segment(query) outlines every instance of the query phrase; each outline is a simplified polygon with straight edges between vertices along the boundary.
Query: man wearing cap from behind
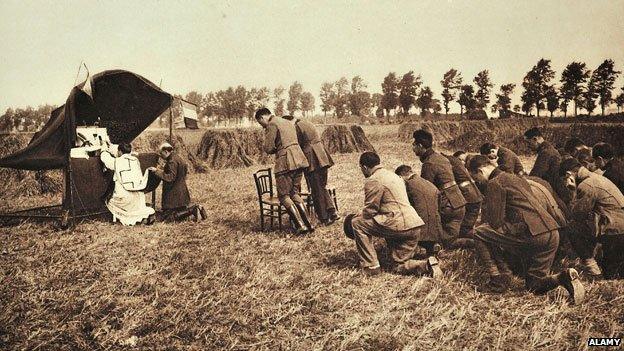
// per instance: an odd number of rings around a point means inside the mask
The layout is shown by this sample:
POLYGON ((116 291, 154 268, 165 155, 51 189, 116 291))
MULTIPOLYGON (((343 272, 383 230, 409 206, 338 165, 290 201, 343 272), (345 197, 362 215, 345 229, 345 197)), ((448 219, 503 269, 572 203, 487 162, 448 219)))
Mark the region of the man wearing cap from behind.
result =
POLYGON ((350 215, 346 218, 345 233, 355 240, 361 267, 364 273, 368 275, 375 275, 381 272, 380 265, 373 242, 373 237, 379 237, 384 238, 387 244, 392 262, 391 270, 400 274, 429 274, 435 278, 441 275, 437 259, 432 256, 425 260, 413 260, 420 236, 420 229, 425 223, 410 204, 403 179, 394 173, 381 167, 379 156, 373 152, 366 152, 361 154, 359 162, 361 171, 366 178, 364 185, 365 201, 364 207, 360 213, 354 216, 350 215))
POLYGON ((162 202, 162 208, 164 212, 164 219, 168 221, 180 221, 192 216, 195 221, 202 219, 206 219, 207 215, 202 206, 196 205, 190 205, 191 200, 188 188, 186 182, 186 178, 188 171, 188 166, 178 155, 173 152, 174 148, 169 142, 163 142, 159 148, 159 155, 160 155, 158 167, 151 167, 155 175, 159 177, 163 181, 162 202))

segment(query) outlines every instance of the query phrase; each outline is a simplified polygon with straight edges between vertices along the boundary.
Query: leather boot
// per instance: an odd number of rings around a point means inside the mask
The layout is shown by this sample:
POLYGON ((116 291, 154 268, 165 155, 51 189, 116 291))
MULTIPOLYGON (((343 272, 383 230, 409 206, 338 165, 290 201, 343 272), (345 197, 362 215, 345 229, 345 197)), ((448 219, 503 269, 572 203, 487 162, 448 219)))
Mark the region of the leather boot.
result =
POLYGON ((293 206, 286 208, 292 223, 294 224, 296 234, 305 234, 309 232, 309 230, 306 226, 302 219, 296 206, 293 205, 293 206))
POLYGON ((310 222, 309 217, 308 219, 307 213, 305 207, 303 203, 297 203, 296 206, 303 221, 303 222, 308 229, 309 232, 313 232, 315 228, 313 226, 310 222))
POLYGON ((557 279, 558 283, 568 291, 570 298, 574 304, 580 304, 583 300, 585 296, 585 289, 580 281, 578 272, 574 269, 569 268, 562 272, 557 275, 557 279))

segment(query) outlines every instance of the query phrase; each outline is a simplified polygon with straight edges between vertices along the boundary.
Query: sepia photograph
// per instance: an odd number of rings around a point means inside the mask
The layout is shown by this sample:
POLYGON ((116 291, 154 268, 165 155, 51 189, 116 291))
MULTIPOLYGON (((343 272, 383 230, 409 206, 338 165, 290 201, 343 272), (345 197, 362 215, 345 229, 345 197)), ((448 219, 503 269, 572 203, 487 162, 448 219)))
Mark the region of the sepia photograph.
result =
POLYGON ((624 325, 624 0, 411 0, 152 0, 138 1, 0 0, 0 221, 0 350, 542 350, 621 350, 624 325))

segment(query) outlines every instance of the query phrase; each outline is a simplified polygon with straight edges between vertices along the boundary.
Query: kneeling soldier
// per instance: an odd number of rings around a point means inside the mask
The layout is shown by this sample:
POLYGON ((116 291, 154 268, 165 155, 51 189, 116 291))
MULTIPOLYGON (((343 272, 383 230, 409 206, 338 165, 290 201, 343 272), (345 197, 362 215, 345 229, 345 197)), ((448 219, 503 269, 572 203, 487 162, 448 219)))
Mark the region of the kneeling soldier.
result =
POLYGON ((412 206, 423 220, 425 224, 420 231, 420 241, 427 250, 427 255, 431 256, 437 253, 435 247, 426 243, 435 242, 440 242, 444 237, 444 232, 441 225, 441 220, 439 210, 439 198, 440 192, 432 183, 415 174, 410 166, 402 165, 395 170, 395 173, 403 178, 406 184, 406 188, 409 201, 412 206))
POLYGON ((392 270, 401 274, 429 274, 435 277, 442 275, 436 257, 430 257, 426 260, 417 260, 413 259, 418 244, 420 228, 425 224, 410 204, 403 179, 390 171, 381 167, 379 156, 373 152, 365 152, 360 157, 359 161, 361 170, 366 178, 364 186, 365 198, 365 205, 360 214, 353 216, 349 215, 346 220, 351 220, 351 229, 345 229, 348 235, 350 230, 355 241, 360 260, 360 265, 366 275, 374 275, 380 273, 380 266, 373 242, 372 236, 384 238, 388 246, 393 266, 392 270))
POLYGON ((303 171, 308 166, 308 162, 301 148, 298 143, 296 130, 294 125, 285 119, 272 116, 270 111, 266 108, 261 108, 255 112, 255 117, 258 122, 265 130, 264 151, 270 154, 275 154, 275 161, 274 170, 278 197, 280 202, 286 209, 295 228, 297 234, 303 234, 308 233, 314 230, 307 216, 303 200, 300 195, 301 183, 303 171))
POLYGON ((573 269, 568 269, 556 275, 551 275, 551 268, 559 242, 558 223, 549 212, 546 204, 541 202, 533 193, 527 180, 513 174, 501 171, 491 164, 486 156, 478 155, 470 161, 469 168, 472 173, 480 173, 488 180, 485 207, 483 213, 483 224, 476 228, 475 239, 475 252, 488 270, 490 275, 490 286, 493 290, 501 292, 507 289, 508 269, 505 265, 498 249, 524 257, 527 267, 525 280, 527 289, 536 294, 542 294, 559 286, 563 286, 569 293, 574 303, 580 303, 584 297, 584 289, 578 277, 578 272, 573 269))
POLYGON ((572 188, 576 186, 576 196, 570 206, 573 220, 570 224, 570 242, 581 259, 584 270, 593 278, 599 278, 602 273, 594 258, 595 249, 598 242, 602 243, 604 276, 609 279, 624 276, 624 196, 613 182, 603 176, 591 172, 580 164, 576 159, 571 158, 563 161, 560 167, 560 174, 568 180, 567 184, 572 188))

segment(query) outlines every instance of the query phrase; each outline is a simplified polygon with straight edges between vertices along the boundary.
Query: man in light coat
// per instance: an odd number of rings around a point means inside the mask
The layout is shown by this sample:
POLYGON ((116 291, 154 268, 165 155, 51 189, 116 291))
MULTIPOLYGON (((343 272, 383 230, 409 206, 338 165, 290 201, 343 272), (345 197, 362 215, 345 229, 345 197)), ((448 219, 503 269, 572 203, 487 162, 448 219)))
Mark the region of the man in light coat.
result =
POLYGON ((385 239, 389 249, 392 262, 391 270, 401 274, 429 274, 436 278, 441 275, 437 259, 433 256, 425 260, 417 260, 413 259, 419 239, 420 228, 425 224, 414 208, 410 205, 404 181, 401 177, 388 170, 381 167, 379 156, 373 152, 366 152, 361 155, 359 160, 360 168, 366 179, 364 184, 365 204, 361 213, 352 218, 351 224, 360 262, 360 266, 365 274, 374 275, 380 273, 380 265, 373 242, 373 237, 380 237, 385 239))

